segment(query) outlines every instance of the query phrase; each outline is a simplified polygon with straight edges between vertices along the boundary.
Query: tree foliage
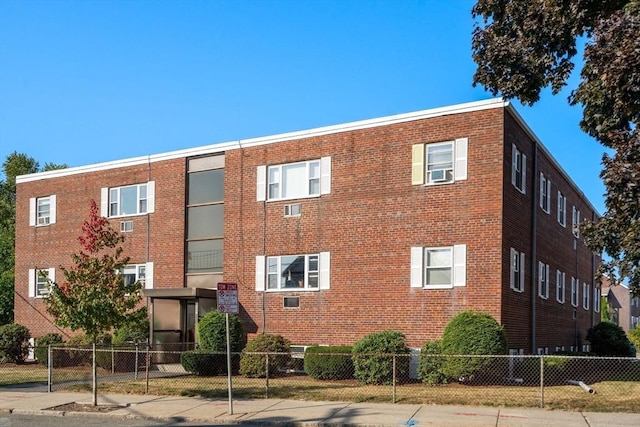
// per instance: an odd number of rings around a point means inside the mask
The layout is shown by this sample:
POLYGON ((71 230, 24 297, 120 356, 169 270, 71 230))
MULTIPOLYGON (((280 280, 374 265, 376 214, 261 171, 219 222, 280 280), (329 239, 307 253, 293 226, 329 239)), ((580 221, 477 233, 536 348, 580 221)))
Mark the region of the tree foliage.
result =
POLYGON ((38 161, 22 153, 12 152, 5 160, 2 165, 2 171, 5 179, 0 180, 0 325, 7 324, 13 322, 14 294, 14 278, 15 216, 16 176, 50 170, 66 168, 65 164, 59 165, 47 162, 41 170, 38 161))
POLYGON ((48 313, 53 316, 57 325, 74 330, 82 330, 95 341, 97 337, 113 328, 117 328, 146 318, 146 308, 138 306, 141 300, 141 292, 142 284, 138 281, 132 284, 126 284, 121 272, 130 259, 123 256, 122 244, 124 237, 113 228, 107 219, 99 215, 96 203, 93 199, 90 204, 90 217, 82 226, 82 234, 78 239, 82 250, 72 255, 74 267, 70 268, 61 267, 65 280, 58 284, 52 283, 50 287, 50 293, 46 300, 48 313))
MULTIPOLYGON (((501 355, 507 353, 506 335, 502 326, 489 314, 471 311, 463 311, 454 316, 445 328, 441 342, 442 353, 446 355, 501 355)), ((492 359, 487 358, 449 357, 444 360, 441 372, 447 377, 453 379, 467 379, 472 377, 490 364, 492 359)))
POLYGON ((550 87, 553 94, 557 94, 566 84, 574 65, 572 59, 578 52, 576 45, 578 40, 587 39, 580 82, 568 100, 573 105, 580 104, 583 108, 582 129, 612 151, 612 155, 604 154, 602 176, 606 189, 606 213, 594 222, 587 221, 584 227, 585 240, 592 250, 607 253, 611 258, 603 263, 600 273, 606 273, 616 282, 616 277, 627 281, 634 292, 640 295, 640 130, 638 126, 640 122, 640 0, 478 0, 472 11, 474 17, 481 18, 474 29, 472 45, 473 57, 478 66, 473 78, 474 85, 480 84, 495 95, 500 93, 506 98, 516 98, 525 104, 531 105, 538 101, 543 88, 550 87))
POLYGON ((631 342, 622 328, 614 323, 606 322, 602 322, 589 329, 586 338, 591 343, 591 352, 599 356, 630 357, 635 357, 635 350, 631 342))

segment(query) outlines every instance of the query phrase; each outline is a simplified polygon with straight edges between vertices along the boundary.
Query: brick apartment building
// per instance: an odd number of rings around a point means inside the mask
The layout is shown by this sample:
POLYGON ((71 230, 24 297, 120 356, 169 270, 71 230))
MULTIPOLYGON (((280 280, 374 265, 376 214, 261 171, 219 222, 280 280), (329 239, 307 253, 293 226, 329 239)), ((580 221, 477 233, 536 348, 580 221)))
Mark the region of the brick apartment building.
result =
POLYGON ((263 332, 282 334, 296 345, 351 344, 369 333, 385 329, 402 330, 413 348, 440 337, 447 322, 459 311, 471 309, 490 313, 505 329, 512 354, 584 349, 587 329, 599 321, 599 291, 593 278, 600 258, 588 250, 574 225, 598 214, 509 103, 495 99, 308 130, 23 176, 17 178, 16 222, 15 321, 28 327, 35 338, 56 329, 45 310, 46 287, 37 272, 44 269, 54 281, 62 279, 59 266, 70 266, 82 222, 88 217, 90 199, 96 200, 113 225, 126 235, 125 250, 132 263, 124 272, 126 280, 145 280, 144 300, 151 310, 153 342, 193 342, 196 319, 215 307, 215 286, 221 281, 238 283, 242 320, 249 338, 263 332))
POLYGON ((628 286, 621 284, 612 284, 608 277, 604 276, 602 280, 601 287, 601 294, 604 298, 607 306, 609 317, 609 321, 621 327, 626 333, 640 324, 640 296, 634 296, 628 286))

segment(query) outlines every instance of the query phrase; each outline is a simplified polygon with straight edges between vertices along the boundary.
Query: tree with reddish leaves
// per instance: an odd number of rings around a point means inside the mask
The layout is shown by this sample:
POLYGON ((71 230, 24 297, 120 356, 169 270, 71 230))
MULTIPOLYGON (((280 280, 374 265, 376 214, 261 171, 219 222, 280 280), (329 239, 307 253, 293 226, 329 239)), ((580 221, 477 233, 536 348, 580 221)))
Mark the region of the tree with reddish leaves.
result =
POLYGON ((100 216, 96 202, 92 200, 90 206, 90 217, 82 226, 82 233, 78 239, 81 249, 78 253, 71 254, 74 266, 68 269, 61 266, 64 279, 61 283, 51 285, 50 293, 46 300, 48 313, 53 316, 57 325, 74 330, 82 330, 95 341, 98 336, 120 326, 147 318, 146 307, 140 307, 142 284, 138 281, 132 284, 126 284, 121 272, 130 260, 123 255, 122 245, 124 237, 112 227, 107 219, 100 216))
POLYGON ((131 322, 137 322, 147 317, 146 307, 140 307, 142 284, 138 281, 131 284, 126 283, 121 273, 129 261, 129 257, 124 257, 121 245, 124 241, 124 237, 112 227, 107 219, 99 215, 96 202, 91 199, 89 219, 82 225, 82 233, 78 239, 82 250, 72 255, 74 266, 68 269, 61 267, 65 280, 58 284, 50 283, 50 295, 45 299, 48 313, 53 316, 56 324, 74 331, 82 330, 93 339, 93 405, 97 407, 97 388, 96 339, 102 334, 131 322))

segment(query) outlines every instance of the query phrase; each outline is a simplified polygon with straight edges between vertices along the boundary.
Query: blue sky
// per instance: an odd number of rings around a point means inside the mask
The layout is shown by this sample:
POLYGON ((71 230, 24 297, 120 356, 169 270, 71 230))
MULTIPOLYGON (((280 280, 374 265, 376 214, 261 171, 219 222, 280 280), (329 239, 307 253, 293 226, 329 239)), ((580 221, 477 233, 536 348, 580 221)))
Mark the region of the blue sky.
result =
MULTIPOLYGON (((216 143, 306 129, 491 98, 487 91, 471 85, 475 65, 471 58, 472 0, 254 0, 250 1, 196 0, 0 0, 0 160, 16 150, 40 161, 78 166, 216 143)), ((579 64, 566 91, 553 97, 548 90, 534 107, 516 106, 520 114, 600 212, 604 211, 603 186, 599 178, 603 148, 578 129, 582 109, 567 105, 567 96, 577 83, 579 64)))

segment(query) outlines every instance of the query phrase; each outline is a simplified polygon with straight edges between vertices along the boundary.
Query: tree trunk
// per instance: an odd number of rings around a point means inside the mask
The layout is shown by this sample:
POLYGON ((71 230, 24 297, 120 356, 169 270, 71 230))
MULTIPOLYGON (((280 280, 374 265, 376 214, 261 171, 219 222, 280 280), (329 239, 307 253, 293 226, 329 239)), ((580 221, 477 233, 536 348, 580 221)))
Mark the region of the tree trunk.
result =
POLYGON ((96 347, 95 338, 93 342, 92 375, 92 393, 93 391, 92 402, 93 406, 97 406, 97 370, 96 351, 96 347))

